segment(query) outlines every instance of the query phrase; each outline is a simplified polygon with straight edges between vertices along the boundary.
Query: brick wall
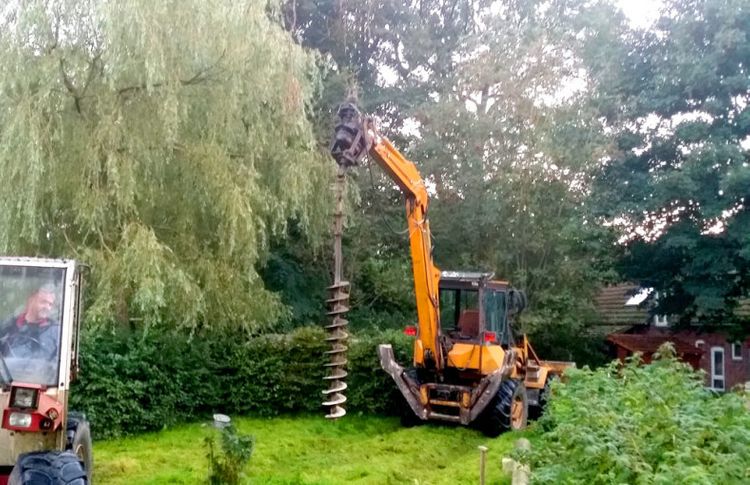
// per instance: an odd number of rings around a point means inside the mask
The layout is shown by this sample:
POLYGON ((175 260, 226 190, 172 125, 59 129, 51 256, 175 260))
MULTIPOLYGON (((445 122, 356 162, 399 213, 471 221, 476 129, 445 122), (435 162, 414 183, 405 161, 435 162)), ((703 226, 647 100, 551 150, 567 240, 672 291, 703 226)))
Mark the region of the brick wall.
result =
MULTIPOLYGON (((742 341, 741 354, 741 360, 733 360, 732 355, 732 346, 727 340, 726 336, 720 333, 701 333, 690 331, 679 331, 671 333, 682 340, 694 344, 701 339, 704 343, 700 346, 704 351, 698 363, 700 368, 706 372, 706 386, 711 387, 712 348, 722 348, 724 352, 724 389, 728 390, 738 385, 742 385, 750 380, 750 340, 742 341)), ((650 326, 646 334, 663 335, 665 331, 650 326)))

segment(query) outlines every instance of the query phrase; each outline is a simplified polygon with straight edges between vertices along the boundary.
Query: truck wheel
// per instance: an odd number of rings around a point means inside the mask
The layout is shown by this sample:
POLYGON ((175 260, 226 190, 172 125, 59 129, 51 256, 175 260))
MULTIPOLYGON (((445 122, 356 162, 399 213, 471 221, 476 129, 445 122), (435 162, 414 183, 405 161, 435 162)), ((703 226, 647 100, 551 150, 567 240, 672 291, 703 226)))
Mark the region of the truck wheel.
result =
POLYGON ((9 478, 8 485, 87 485, 91 484, 83 467, 83 462, 71 451, 45 451, 21 454, 9 478))
POLYGON ((525 386, 522 382, 511 379, 507 379, 502 382, 495 398, 489 404, 478 420, 478 427, 487 437, 496 437, 504 431, 512 431, 524 429, 527 425, 528 413, 528 404, 525 386))
POLYGON ((91 440, 90 426, 84 414, 71 412, 68 416, 67 431, 67 444, 66 449, 75 453, 84 464, 84 469, 90 484, 92 480, 93 462, 92 439, 91 440))

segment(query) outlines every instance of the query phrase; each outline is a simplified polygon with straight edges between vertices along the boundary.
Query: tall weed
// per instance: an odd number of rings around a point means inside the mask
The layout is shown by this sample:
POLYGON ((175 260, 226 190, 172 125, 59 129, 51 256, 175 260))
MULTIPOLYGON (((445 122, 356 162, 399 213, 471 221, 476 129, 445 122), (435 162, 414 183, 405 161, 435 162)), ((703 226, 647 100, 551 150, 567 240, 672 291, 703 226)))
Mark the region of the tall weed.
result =
POLYGON ((703 388, 703 377, 675 358, 673 349, 670 345, 660 348, 660 357, 645 366, 637 356, 622 364, 614 362, 597 370, 570 369, 566 383, 555 383, 552 388, 553 397, 540 424, 543 432, 527 460, 531 461, 534 484, 691 484, 750 483, 750 416, 746 408, 746 398, 740 393, 730 392, 719 396, 703 388))

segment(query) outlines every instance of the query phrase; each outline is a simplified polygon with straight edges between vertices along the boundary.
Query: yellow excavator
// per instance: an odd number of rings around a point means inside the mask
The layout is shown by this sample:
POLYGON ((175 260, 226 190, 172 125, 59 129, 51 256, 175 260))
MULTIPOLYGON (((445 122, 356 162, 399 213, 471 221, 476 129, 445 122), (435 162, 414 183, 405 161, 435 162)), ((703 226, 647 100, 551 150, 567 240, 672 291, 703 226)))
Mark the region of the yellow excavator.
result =
POLYGON ((418 318, 418 326, 406 326, 405 333, 414 337, 412 367, 405 368, 395 361, 392 345, 384 344, 378 347, 381 366, 394 380, 403 397, 401 421, 407 427, 429 419, 475 426, 488 436, 498 436, 502 431, 524 429, 529 415, 540 415, 544 406, 550 381, 561 374, 572 363, 539 360, 525 335, 517 338, 513 330, 515 317, 526 307, 526 294, 511 287, 508 282, 496 279, 492 273, 440 271, 433 262, 431 236, 428 218, 429 195, 424 182, 415 165, 404 157, 387 138, 379 133, 372 117, 364 117, 353 102, 345 102, 338 108, 339 119, 331 145, 331 154, 340 167, 356 166, 367 155, 383 169, 404 193, 418 318))

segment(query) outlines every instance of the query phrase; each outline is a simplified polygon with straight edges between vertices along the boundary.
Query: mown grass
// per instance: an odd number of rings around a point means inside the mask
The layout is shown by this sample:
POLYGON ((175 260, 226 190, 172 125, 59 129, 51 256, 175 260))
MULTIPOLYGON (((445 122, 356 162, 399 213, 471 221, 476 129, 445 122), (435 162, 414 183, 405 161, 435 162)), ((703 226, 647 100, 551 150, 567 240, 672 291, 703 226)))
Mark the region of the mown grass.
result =
MULTIPOLYGON (((268 419, 258 418, 237 418, 232 420, 241 432, 253 434, 256 438, 255 452, 246 471, 249 483, 282 485, 287 484, 329 485, 338 484, 476 484, 479 479, 479 445, 488 446, 487 483, 493 485, 511 483, 500 471, 500 459, 509 453, 513 443, 520 434, 508 433, 494 439, 486 438, 476 431, 461 427, 429 424, 408 429, 402 428, 395 418, 348 416, 338 422, 330 422, 319 416, 297 416, 268 419)), ((97 483, 109 485, 130 484, 197 484, 206 482, 207 466, 204 438, 216 432, 209 425, 197 423, 133 437, 97 442, 94 446, 94 478, 97 483)))

